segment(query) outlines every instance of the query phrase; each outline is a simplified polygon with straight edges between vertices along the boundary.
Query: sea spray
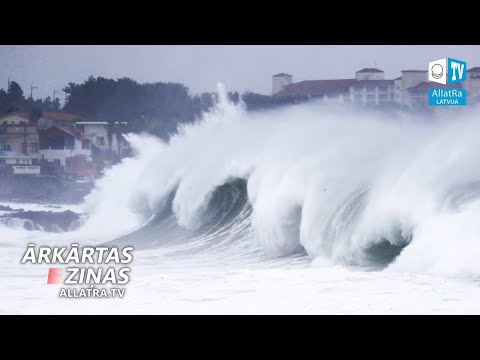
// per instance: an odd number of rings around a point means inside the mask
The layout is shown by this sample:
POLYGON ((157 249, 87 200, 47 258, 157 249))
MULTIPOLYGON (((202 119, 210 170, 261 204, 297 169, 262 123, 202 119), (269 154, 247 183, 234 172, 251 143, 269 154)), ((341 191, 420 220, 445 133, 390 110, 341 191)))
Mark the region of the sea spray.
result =
POLYGON ((331 105, 314 102, 260 112, 247 112, 241 104, 236 106, 228 102, 224 89, 220 88, 220 102, 197 123, 183 126, 168 144, 146 135, 129 135, 128 139, 135 151, 134 157, 126 159, 106 172, 86 201, 89 217, 77 234, 90 241, 102 241, 130 233, 130 239, 156 239, 155 246, 168 245, 168 238, 181 239, 191 254, 213 251, 251 252, 254 243, 267 257, 294 256, 300 252, 325 263, 373 267, 395 270, 473 273, 479 272, 480 201, 478 189, 469 189, 471 196, 459 197, 455 207, 445 207, 445 201, 452 192, 478 181, 480 176, 480 157, 477 135, 480 131, 480 111, 474 108, 467 111, 439 113, 429 118, 409 113, 331 105), (246 181, 245 195, 249 202, 229 218, 228 231, 214 230, 200 234, 194 232, 206 223, 214 192, 233 177, 246 181), (171 206, 167 217, 158 219, 159 228, 150 227, 152 216, 164 210, 166 202, 171 206))

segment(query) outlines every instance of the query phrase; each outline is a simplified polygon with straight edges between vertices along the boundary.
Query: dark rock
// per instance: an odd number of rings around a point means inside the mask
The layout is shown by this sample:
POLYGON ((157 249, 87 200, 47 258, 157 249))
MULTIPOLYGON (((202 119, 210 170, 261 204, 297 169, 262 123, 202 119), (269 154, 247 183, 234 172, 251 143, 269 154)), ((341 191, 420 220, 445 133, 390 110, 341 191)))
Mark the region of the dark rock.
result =
POLYGON ((30 231, 36 229, 38 224, 46 231, 54 232, 58 231, 58 228, 64 231, 70 231, 76 228, 79 224, 80 216, 72 211, 68 210, 62 212, 40 211, 23 211, 2 215, 0 218, 13 218, 29 220, 31 222, 25 222, 24 228, 30 231))
POLYGON ((14 209, 9 206, 0 205, 0 211, 23 211, 23 209, 14 209))

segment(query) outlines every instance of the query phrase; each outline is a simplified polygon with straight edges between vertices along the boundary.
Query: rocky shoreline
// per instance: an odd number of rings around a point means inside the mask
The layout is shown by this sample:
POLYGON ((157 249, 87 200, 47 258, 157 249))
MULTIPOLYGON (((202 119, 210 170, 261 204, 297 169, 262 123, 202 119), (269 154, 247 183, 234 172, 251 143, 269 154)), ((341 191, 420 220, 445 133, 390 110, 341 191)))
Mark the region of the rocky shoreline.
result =
POLYGON ((76 204, 82 202, 85 196, 92 190, 94 185, 90 183, 77 183, 73 181, 63 179, 53 176, 25 177, 5 178, 0 177, 0 201, 46 204, 76 204))
POLYGON ((24 229, 29 231, 38 230, 49 232, 63 232, 72 231, 78 228, 81 224, 82 219, 80 215, 72 211, 68 210, 60 212, 44 211, 26 211, 22 209, 13 209, 9 207, 1 206, 0 210, 4 211, 8 211, 6 214, 0 215, 0 222, 4 223, 7 226, 11 226, 19 221, 20 221, 24 229), (10 208, 10 211, 5 209, 10 208))

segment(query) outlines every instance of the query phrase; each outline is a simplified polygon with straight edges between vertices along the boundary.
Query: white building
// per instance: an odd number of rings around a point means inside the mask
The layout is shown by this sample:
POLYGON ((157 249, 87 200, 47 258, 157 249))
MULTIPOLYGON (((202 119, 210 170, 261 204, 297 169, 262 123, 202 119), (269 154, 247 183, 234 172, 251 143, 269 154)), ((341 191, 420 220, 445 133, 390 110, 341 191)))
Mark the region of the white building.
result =
POLYGON ((272 95, 274 95, 281 91, 285 86, 292 84, 293 80, 293 76, 285 73, 280 73, 272 76, 272 95))
POLYGON ((284 96, 306 98, 315 98, 325 102, 350 103, 365 105, 381 105, 393 102, 395 101, 395 89, 394 80, 385 80, 384 71, 373 68, 365 68, 356 72, 354 79, 311 80, 287 84, 283 85, 279 91, 274 91, 279 89, 280 79, 285 79, 285 74, 278 74, 273 77, 273 88, 275 96, 284 96))
POLYGON ((480 67, 475 67, 467 70, 467 80, 458 84, 443 86, 428 81, 428 70, 401 70, 402 76, 392 80, 385 80, 384 71, 373 68, 365 68, 356 72, 354 79, 310 80, 290 84, 292 77, 283 73, 273 76, 273 83, 274 95, 280 97, 292 97, 298 99, 316 99, 326 102, 348 103, 366 105, 374 105, 397 104, 404 107, 428 106, 428 88, 465 88, 467 92, 467 104, 480 103, 480 67))
POLYGON ((352 103, 366 105, 382 105, 394 102, 395 100, 394 80, 382 80, 360 80, 350 86, 349 90, 350 96, 350 100, 352 103))
POLYGON ((11 151, 24 154, 36 158, 38 157, 39 139, 36 125, 30 121, 30 114, 25 112, 15 112, 0 116, 0 151, 11 151))
POLYGON ((12 174, 15 175, 35 175, 40 174, 40 166, 33 165, 33 159, 26 155, 11 151, 0 151, 0 166, 4 166, 11 167, 13 171, 12 174))
POLYGON ((66 158, 82 155, 89 161, 91 160, 91 141, 83 136, 82 132, 77 129, 53 126, 47 129, 39 131, 40 137, 40 149, 39 151, 40 159, 50 162, 52 162, 65 167, 66 163, 66 158))
POLYGON ((412 94, 412 91, 408 91, 408 89, 412 89, 416 87, 420 84, 428 81, 428 70, 401 70, 402 75, 400 79, 400 86, 399 93, 400 105, 410 107, 414 104, 419 103, 415 100, 410 98, 410 94, 412 94))
POLYGON ((118 127, 128 124, 126 123, 120 123, 116 122, 111 125, 107 122, 83 122, 76 122, 75 128, 81 130, 85 138, 90 140, 92 145, 102 151, 111 151, 115 154, 121 153, 125 141, 123 136, 118 137, 116 131, 112 130, 110 140, 108 134, 109 132, 108 127, 113 125, 113 129, 118 130, 118 127), (120 138, 120 144, 118 143, 120 138))
MULTIPOLYGON (((85 138, 89 139, 93 145, 102 150, 107 150, 109 145, 108 142, 108 122, 76 122, 75 127, 79 129, 83 132, 85 138)), ((114 136, 112 136, 112 149, 113 147, 113 141, 114 136)))

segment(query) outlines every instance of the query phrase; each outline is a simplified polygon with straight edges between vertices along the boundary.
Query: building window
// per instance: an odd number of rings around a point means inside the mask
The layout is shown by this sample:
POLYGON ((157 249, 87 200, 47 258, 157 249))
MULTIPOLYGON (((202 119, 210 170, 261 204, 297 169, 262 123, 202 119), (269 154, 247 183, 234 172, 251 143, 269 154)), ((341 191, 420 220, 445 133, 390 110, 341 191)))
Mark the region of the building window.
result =
POLYGON ((23 142, 22 145, 22 153, 25 154, 27 153, 27 143, 23 142))
POLYGON ((0 164, 2 164, 2 165, 6 163, 5 160, 6 159, 0 159, 0 164))
POLYGON ((104 137, 97 137, 97 145, 101 146, 105 145, 105 141, 104 137))
POLYGON ((86 150, 90 149, 90 140, 82 140, 82 149, 86 150))
POLYGON ((3 125, 7 125, 8 123, 8 121, 3 121, 3 125))
POLYGON ((71 150, 75 148, 75 139, 71 137, 66 137, 65 140, 64 144, 65 148, 71 150))
POLYGON ((30 153, 33 153, 34 154, 38 153, 39 146, 38 143, 30 143, 30 153))

